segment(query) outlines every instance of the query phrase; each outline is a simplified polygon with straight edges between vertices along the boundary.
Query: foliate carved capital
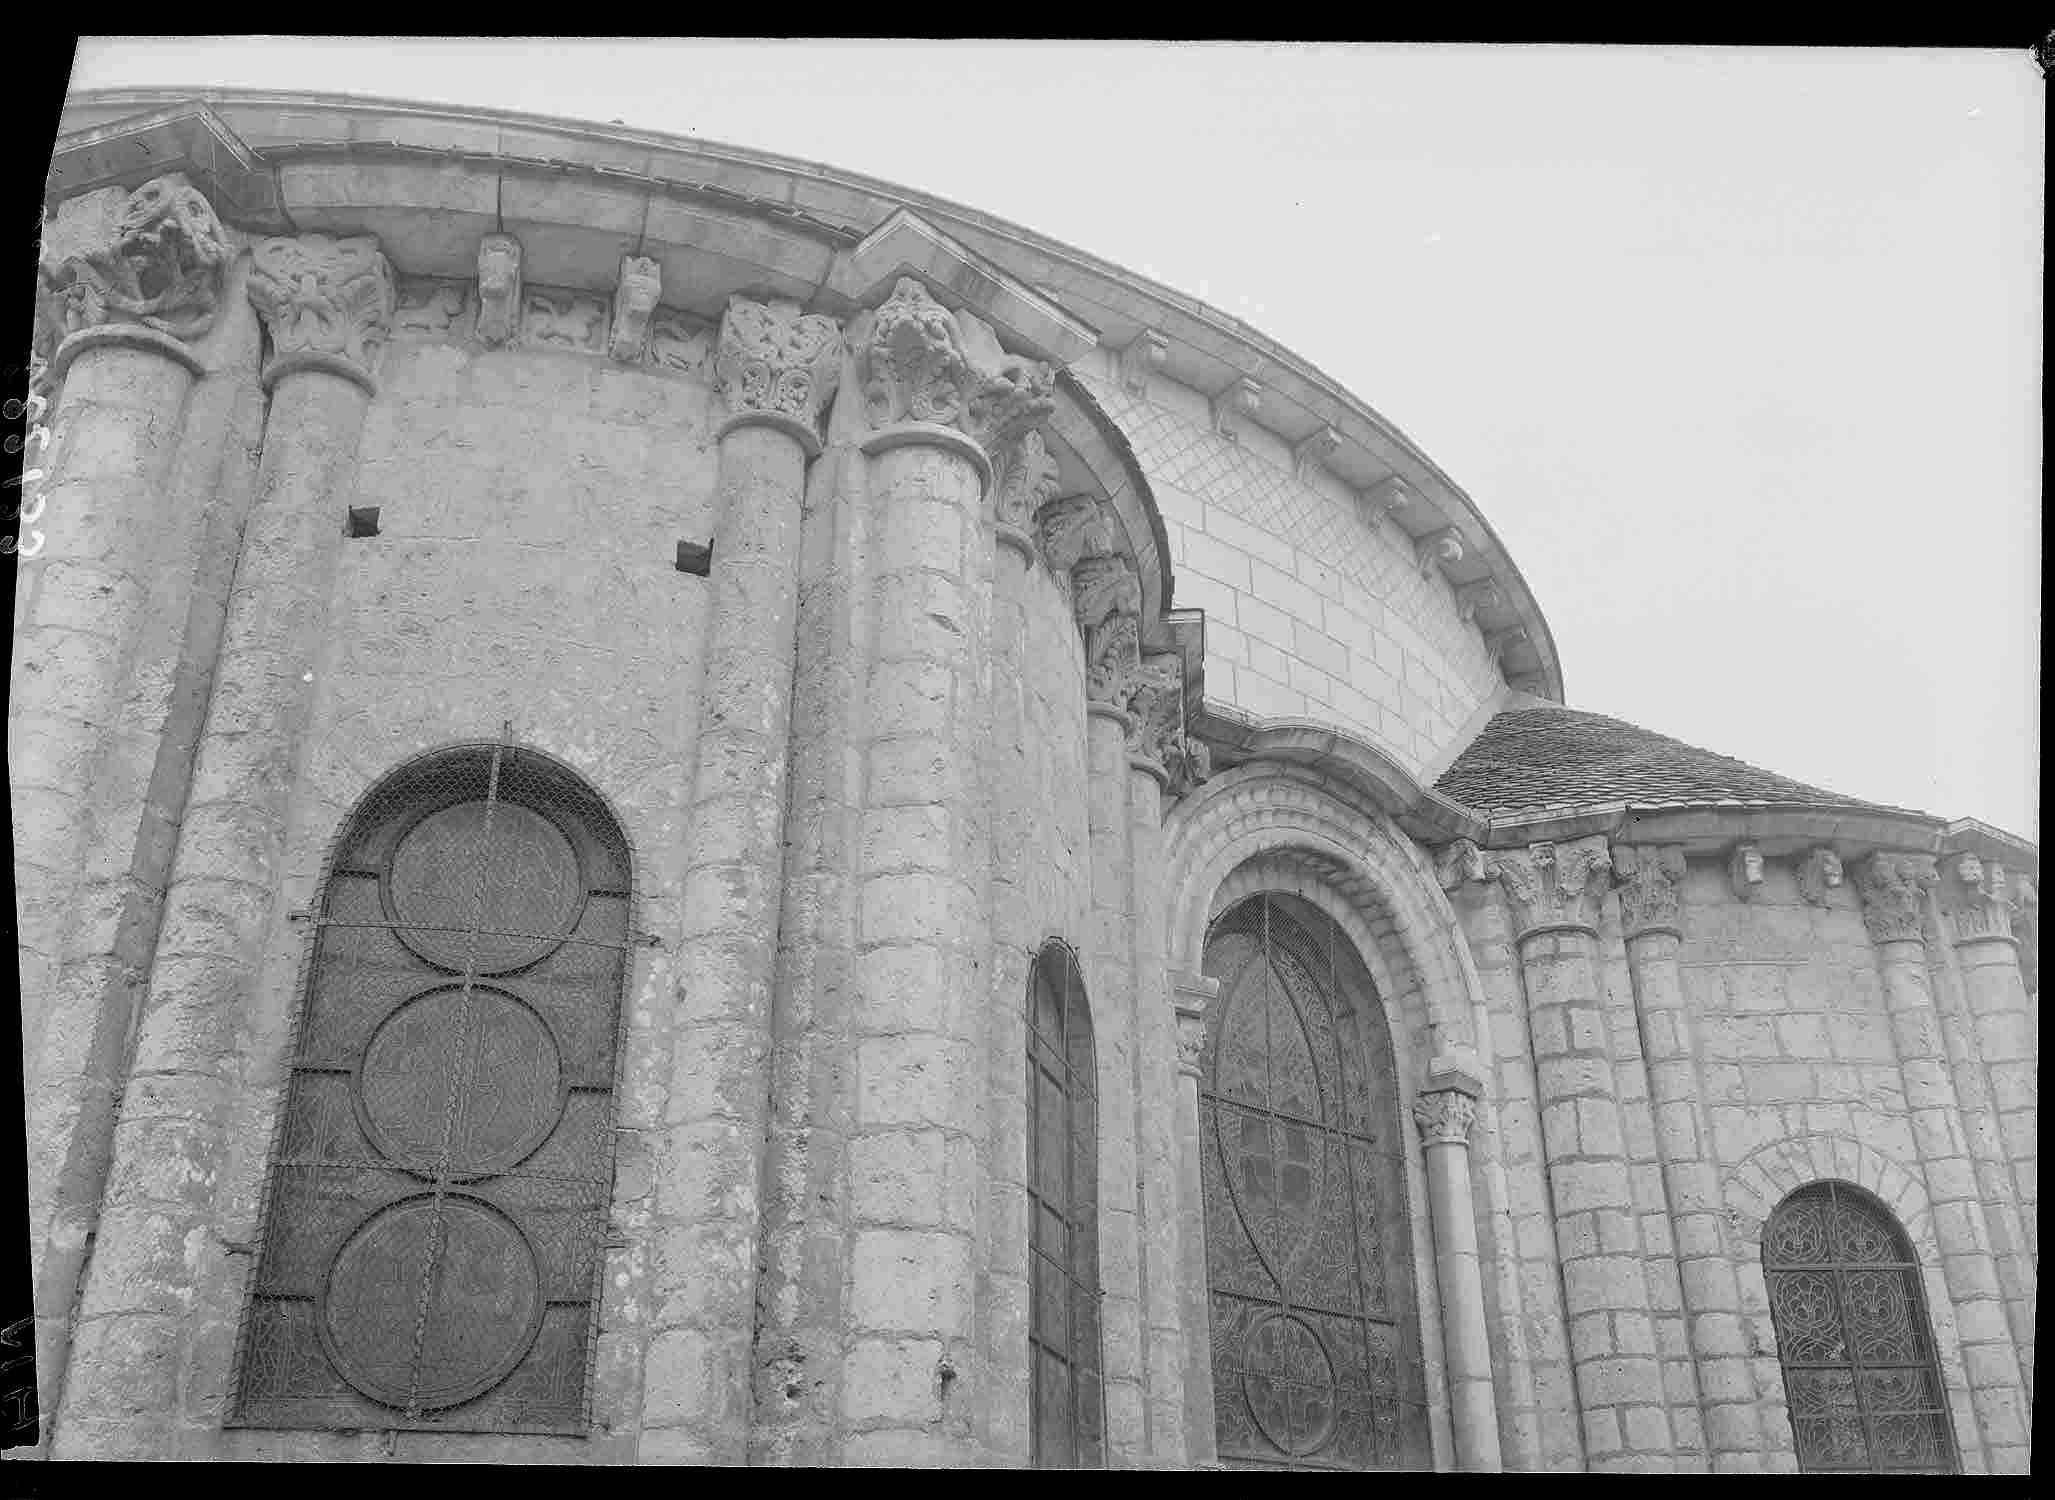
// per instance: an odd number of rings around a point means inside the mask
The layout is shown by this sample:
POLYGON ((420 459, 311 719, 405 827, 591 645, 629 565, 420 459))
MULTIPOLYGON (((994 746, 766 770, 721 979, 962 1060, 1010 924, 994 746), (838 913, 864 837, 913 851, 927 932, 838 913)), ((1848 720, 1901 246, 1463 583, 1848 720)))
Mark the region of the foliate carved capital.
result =
POLYGON ((2019 964, 2025 989, 2029 997, 2038 1000, 2038 903, 2037 880, 2022 878, 2012 882, 2015 889, 2011 920, 2012 930, 2018 944, 2019 964))
POLYGON ((613 302, 607 349, 609 356, 618 362, 635 363, 640 361, 646 349, 651 320, 661 298, 661 269, 656 259, 631 255, 623 258, 619 282, 613 302))
POLYGON ((1606 876, 1611 867, 1610 854, 1603 837, 1593 836, 1563 843, 1537 842, 1524 850, 1492 851, 1486 856, 1489 875, 1499 880, 1507 893, 1518 938, 1552 929, 1596 930, 1601 910, 1606 876))
POLYGON ((802 314, 797 303, 779 300, 760 302, 732 295, 721 325, 714 362, 715 381, 731 413, 762 412, 789 417, 818 432, 822 414, 836 389, 842 351, 841 327, 829 316, 802 314))
POLYGON ((1984 861, 1972 852, 1947 856, 1940 884, 1941 902, 1955 942, 2014 936, 2008 875, 2000 864, 1984 861))
POLYGON ((1881 852, 1866 858, 1857 868, 1857 886, 1862 905, 1864 922, 1874 942, 1923 940, 1923 895, 1938 879, 1935 858, 1930 855, 1881 852))
POLYGON ((1839 856, 1832 848, 1818 847, 1809 851, 1797 864, 1797 880, 1802 899, 1812 905, 1824 907, 1829 904, 1828 892, 1841 886, 1844 881, 1843 865, 1839 856))
POLYGON ((1053 370, 1045 363, 1005 355, 992 370, 979 372, 968 398, 964 430, 994 458, 1055 413, 1053 370))
POLYGON ((1044 563, 1056 576, 1067 578, 1083 558, 1112 554, 1117 545, 1112 522, 1096 499, 1083 493, 1046 502, 1035 514, 1044 563))
POLYGON ((1140 583, 1127 559, 1116 553, 1083 558, 1071 571, 1074 613, 1084 636, 1087 699, 1127 709, 1140 669, 1140 613, 1142 602, 1140 583))
POLYGON ((41 269, 41 324, 56 338, 111 323, 137 323, 182 341, 196 341, 211 330, 217 318, 227 270, 234 251, 209 201, 181 174, 173 173, 147 181, 127 198, 105 245, 41 269))
POLYGON ((994 506, 995 521, 1024 531, 1034 526, 1039 512, 1055 498, 1059 477, 1059 466, 1040 430, 1030 430, 1000 452, 995 465, 994 506))
POLYGON ((1468 1093, 1452 1090, 1421 1093, 1414 1102, 1413 1114, 1425 1145, 1452 1144, 1467 1146, 1478 1114, 1478 1101, 1468 1093))
POLYGON ((335 238, 319 234, 261 239, 254 248, 248 294, 265 323, 275 356, 322 354, 339 359, 367 374, 389 332, 397 297, 391 269, 374 236, 335 238))
POLYGON ((1129 752, 1162 766, 1173 756, 1183 737, 1183 687, 1181 658, 1173 652, 1149 656, 1139 662, 1123 706, 1134 716, 1128 739, 1129 752))
POLYGON ((522 254, 520 244, 512 235, 496 234, 484 235, 478 253, 478 309, 474 331, 479 340, 488 345, 506 344, 518 333, 522 304, 522 254))
POLYGON ((890 297, 875 311, 859 351, 867 417, 875 428, 909 420, 956 426, 964 415, 971 370, 958 320, 914 277, 901 277, 890 297))
POLYGON ((1686 863, 1682 846, 1615 846, 1612 851, 1612 864, 1620 902, 1625 936, 1630 939, 1648 931, 1679 931, 1686 863))

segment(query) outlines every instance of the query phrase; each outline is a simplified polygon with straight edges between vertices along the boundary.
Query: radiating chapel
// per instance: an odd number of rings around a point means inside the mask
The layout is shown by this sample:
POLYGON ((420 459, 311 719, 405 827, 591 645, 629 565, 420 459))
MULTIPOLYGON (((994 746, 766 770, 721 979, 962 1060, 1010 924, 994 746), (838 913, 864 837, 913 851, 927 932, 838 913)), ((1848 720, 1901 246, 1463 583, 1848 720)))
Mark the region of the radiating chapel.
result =
POLYGON ((970 207, 770 153, 612 127, 332 96, 225 90, 75 93, 46 181, 32 466, 19 523, 9 728, 40 1444, 15 1458, 1610 1472, 2020 1472, 2029 1466, 2036 1284, 2037 848, 2003 830, 1845 798, 1569 705, 1549 627, 1514 560, 1468 496, 1393 425, 1288 349, 1194 299, 970 207))

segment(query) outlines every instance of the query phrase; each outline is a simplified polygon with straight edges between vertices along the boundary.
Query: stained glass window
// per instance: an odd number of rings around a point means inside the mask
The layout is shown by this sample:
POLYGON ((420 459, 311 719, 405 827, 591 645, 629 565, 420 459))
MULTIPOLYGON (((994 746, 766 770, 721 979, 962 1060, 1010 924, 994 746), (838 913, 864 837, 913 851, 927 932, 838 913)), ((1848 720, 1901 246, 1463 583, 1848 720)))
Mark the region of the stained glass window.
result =
POLYGON ((1797 1190, 1783 1201, 1769 1219, 1762 1241, 1765 1273, 1800 1469, 1804 1472, 1955 1472, 1955 1451, 1916 1259, 1892 1216, 1867 1194, 1844 1183, 1822 1181, 1797 1190))
POLYGON ((265 1427, 583 1433, 601 1251, 611 1190, 615 1066, 630 933, 630 864, 624 839, 598 797, 558 763, 505 742, 423 756, 374 788, 344 828, 317 906, 284 1106, 273 1146, 261 1238, 242 1334, 234 1425, 265 1427))
POLYGON ((1262 894, 1222 916, 1208 938, 1203 967, 1221 986, 1210 1010, 1200 1077, 1200 1131, 1218 1452, 1229 1467, 1345 1470, 1426 1466, 1430 1463, 1411 1278, 1403 1171, 1388 1031, 1360 963, 1324 913, 1292 898, 1262 894))
POLYGON ((1104 1450, 1097 1228, 1098 1166, 1092 1032, 1083 984, 1074 955, 1061 942, 1046 944, 1033 967, 1028 996, 1027 1116, 1030 1301, 1030 1390, 1033 1463, 1042 1468, 1102 1467, 1104 1450))

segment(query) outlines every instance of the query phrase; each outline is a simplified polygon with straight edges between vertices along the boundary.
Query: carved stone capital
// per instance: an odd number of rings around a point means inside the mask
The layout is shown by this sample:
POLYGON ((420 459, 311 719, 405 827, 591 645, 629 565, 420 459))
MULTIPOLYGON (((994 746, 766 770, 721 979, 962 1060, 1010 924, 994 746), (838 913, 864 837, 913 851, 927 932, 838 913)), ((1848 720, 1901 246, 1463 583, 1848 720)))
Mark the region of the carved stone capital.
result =
POLYGON ((1180 1004, 1175 1009, 1179 1072, 1195 1078, 1199 1076, 1206 1038, 1206 1028, 1203 1010, 1180 1004))
POLYGON ((1450 1144, 1468 1147, 1478 1112, 1478 1101, 1468 1093, 1455 1090, 1442 1090, 1420 1094, 1413 1104, 1413 1115, 1425 1145, 1450 1144))
POLYGON ((731 414, 764 413, 793 419, 810 431, 818 431, 823 412, 836 389, 842 351, 841 329, 831 317, 802 314, 795 301, 761 301, 731 295, 720 328, 714 361, 714 380, 731 414))
POLYGON ((1874 942, 1923 941, 1923 895, 1938 879, 1935 860, 1931 855, 1879 852, 1862 861, 1857 868, 1857 887, 1862 903, 1864 922, 1874 942))
POLYGON ((1041 431, 1031 429, 999 453, 995 461, 994 514, 996 523, 1026 531, 1035 527, 1037 514, 1054 499, 1059 481, 1059 467, 1041 431))
POLYGON ((1574 930, 1595 933, 1601 911, 1606 876, 1612 864, 1604 837, 1591 836, 1562 843, 1538 842, 1524 850, 1490 851, 1486 857, 1488 873, 1502 883, 1510 903, 1517 937, 1522 938, 1551 930, 1574 930))
POLYGON ((1008 355, 1000 358, 995 367, 978 371, 967 402, 964 430, 995 458, 1034 428, 1047 421, 1054 413, 1054 372, 1048 364, 1008 355))
POLYGON ((1444 527, 1417 540, 1415 549, 1416 563, 1422 576, 1430 576, 1438 568, 1444 571, 1460 563, 1465 555, 1464 543, 1459 531, 1452 527, 1444 527))
POLYGON ((618 286, 613 301, 607 348, 610 358, 625 363, 638 363, 646 350, 651 320, 661 299, 661 269, 656 259, 631 255, 623 258, 618 286))
POLYGON ((1958 943, 1994 938, 2014 938, 2008 875, 2002 866, 1966 852, 1945 856, 1939 887, 1942 908, 1948 920, 1951 936, 1958 943))
POLYGON ((859 351, 866 412, 874 428, 911 420, 954 426, 963 418, 971 372, 958 321, 916 277, 901 277, 889 298, 874 312, 859 351))
POLYGON ((1058 578, 1067 578, 1083 558, 1111 554, 1117 545, 1112 522, 1096 499, 1082 494, 1064 497, 1042 504, 1035 517, 1044 563, 1058 578))
POLYGON ((374 236, 355 236, 338 239, 320 234, 265 238, 254 245, 248 294, 264 322, 276 360, 311 355, 327 356, 368 377, 389 331, 396 303, 396 289, 391 269, 374 236))
POLYGON ((489 346, 509 343, 518 333, 522 305, 522 253, 520 244, 512 235, 494 233, 484 236, 480 243, 477 266, 478 309, 474 331, 479 340, 489 346))
POLYGON ((1131 394, 1146 398, 1148 391, 1148 378, 1151 373, 1166 367, 1169 351, 1169 339, 1155 329, 1145 328, 1120 352, 1119 363, 1121 385, 1131 394))
POLYGON ((2021 878, 2012 882, 2015 892, 2012 904, 2011 927, 2018 946, 2018 960, 2026 993, 2037 1002, 2038 990, 2038 896, 2036 879, 2021 878))
POLYGON ((1686 863, 1683 848, 1675 845, 1651 846, 1615 845, 1611 851, 1614 877, 1620 901, 1624 933, 1627 940, 1652 932, 1679 933, 1686 863))
POLYGON ((1161 767, 1183 736, 1183 702, 1182 659, 1175 653, 1162 653, 1142 659, 1136 670, 1124 705, 1135 718, 1129 745, 1130 753, 1161 767))
POLYGON ((1212 398, 1210 405, 1213 428, 1216 434, 1231 441, 1239 442, 1236 418, 1253 418, 1261 409, 1262 386, 1252 378, 1238 376, 1225 390, 1212 398))
POLYGON ((1140 612, 1142 601, 1141 586, 1127 559, 1116 553, 1083 558, 1071 571, 1074 613, 1084 636, 1087 700, 1126 709, 1140 670, 1140 612))
POLYGON ((1735 846, 1730 855, 1728 871, 1731 889, 1737 901, 1744 903, 1752 901, 1762 888, 1765 878, 1765 859, 1757 845, 1751 842, 1744 842, 1735 846))
POLYGON ((136 323, 181 341, 196 341, 211 330, 217 318, 233 248, 208 199, 181 174, 173 173, 147 181, 127 197, 105 243, 40 269, 39 342, 52 350, 66 335, 114 323, 136 323))
POLYGON ((1824 907, 1829 904, 1828 892, 1841 886, 1845 878, 1840 856, 1830 847, 1818 847, 1807 852, 1797 865, 1797 880, 1802 899, 1812 905, 1824 907))

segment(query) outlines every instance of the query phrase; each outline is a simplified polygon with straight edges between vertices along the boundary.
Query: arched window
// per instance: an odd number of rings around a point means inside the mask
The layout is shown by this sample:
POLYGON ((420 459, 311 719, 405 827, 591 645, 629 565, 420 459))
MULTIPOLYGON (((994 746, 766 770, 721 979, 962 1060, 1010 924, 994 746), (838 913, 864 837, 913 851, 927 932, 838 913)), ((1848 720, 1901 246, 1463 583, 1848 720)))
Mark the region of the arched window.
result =
POLYGON ((366 795, 338 841, 319 902, 243 1332, 234 1426, 585 1433, 588 1367, 612 1175, 613 1090, 631 921, 630 861, 624 837, 597 796, 555 760, 505 743, 435 752, 403 767, 366 795))
POLYGON ((1232 1467, 1339 1469, 1425 1467, 1430 1464, 1395 1087, 1388 1031, 1362 961, 1329 918, 1300 898, 1266 893, 1242 902, 1221 917, 1208 937, 1203 965, 1221 986, 1210 1006, 1199 1088, 1202 1175, 1218 1453, 1232 1467))
POLYGON ((1027 1116, 1030 1235, 1030 1384, 1033 1463, 1042 1468, 1102 1467, 1104 1459, 1097 1223, 1097 1129, 1092 1032, 1082 978, 1070 949, 1051 940, 1034 963, 1028 994, 1027 1116))
POLYGON ((1804 1472, 1955 1472, 1955 1450, 1916 1258, 1892 1216, 1869 1195, 1843 1182, 1819 1182, 1792 1192, 1770 1216, 1763 1238, 1764 1268, 1800 1468, 1804 1472))

